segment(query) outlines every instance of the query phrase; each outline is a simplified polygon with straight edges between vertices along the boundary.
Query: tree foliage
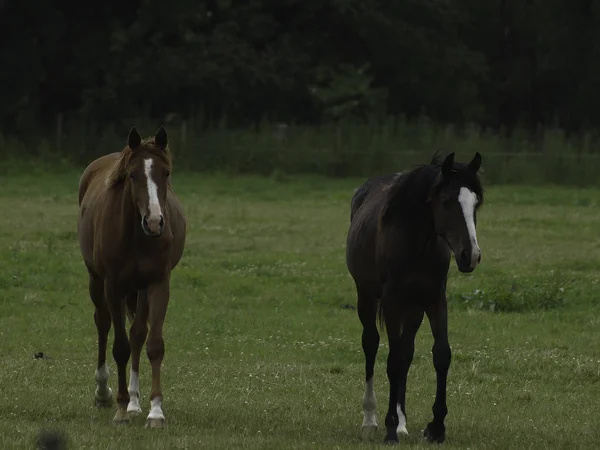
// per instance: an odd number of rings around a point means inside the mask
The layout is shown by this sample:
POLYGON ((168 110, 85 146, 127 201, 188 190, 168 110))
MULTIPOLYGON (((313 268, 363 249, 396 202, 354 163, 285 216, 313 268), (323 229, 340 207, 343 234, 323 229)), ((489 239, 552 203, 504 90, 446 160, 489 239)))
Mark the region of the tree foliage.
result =
POLYGON ((349 117, 370 118, 397 115, 413 118, 423 115, 442 123, 478 123, 486 127, 509 130, 523 124, 533 130, 540 125, 558 125, 569 132, 594 127, 600 117, 597 106, 600 94, 600 2, 591 0, 528 0, 331 0, 317 1, 287 0, 131 0, 127 2, 112 0, 91 4, 61 0, 0 0, 0 120, 5 131, 21 133, 29 127, 52 124, 57 114, 78 114, 108 122, 142 114, 159 118, 174 113, 184 116, 201 112, 211 123, 225 118, 236 124, 258 123, 264 119, 305 123, 321 123, 349 117))

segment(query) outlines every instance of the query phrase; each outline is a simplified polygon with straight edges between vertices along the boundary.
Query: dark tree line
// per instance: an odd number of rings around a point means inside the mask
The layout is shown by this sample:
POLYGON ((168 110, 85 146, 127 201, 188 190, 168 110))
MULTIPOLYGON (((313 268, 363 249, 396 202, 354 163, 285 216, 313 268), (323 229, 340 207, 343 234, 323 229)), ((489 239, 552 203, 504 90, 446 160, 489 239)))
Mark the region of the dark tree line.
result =
POLYGON ((570 132, 597 127, 600 112, 600 1, 586 0, 123 0, 80 2, 62 0, 0 0, 0 126, 6 132, 21 133, 29 127, 54 124, 58 112, 111 122, 134 116, 164 117, 171 112, 184 116, 201 114, 212 122, 227 117, 228 123, 245 124, 268 120, 320 123, 349 117, 368 118, 401 115, 409 119, 424 115, 442 123, 478 123, 488 128, 509 130, 516 126, 558 126, 570 132))

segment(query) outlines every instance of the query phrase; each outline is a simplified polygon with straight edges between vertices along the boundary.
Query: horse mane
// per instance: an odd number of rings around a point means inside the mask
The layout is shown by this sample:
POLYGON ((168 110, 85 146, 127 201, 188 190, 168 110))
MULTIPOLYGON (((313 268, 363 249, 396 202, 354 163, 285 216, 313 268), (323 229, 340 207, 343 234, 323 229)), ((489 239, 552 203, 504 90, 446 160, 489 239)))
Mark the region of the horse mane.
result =
MULTIPOLYGON (((440 187, 442 182, 441 169, 443 162, 438 152, 435 152, 429 164, 414 166, 411 170, 400 175, 395 180, 388 188, 386 202, 380 214, 379 223, 380 228, 399 215, 406 221, 414 220, 420 225, 419 219, 420 213, 424 212, 432 194, 440 187)), ((478 207, 483 204, 483 189, 478 174, 473 174, 467 169, 467 164, 455 162, 453 169, 457 176, 462 177, 469 187, 476 195, 478 199, 478 207)))
POLYGON ((401 215, 407 219, 414 216, 424 208, 430 195, 432 189, 439 179, 441 175, 441 165, 433 159, 431 164, 425 165, 419 165, 397 177, 393 184, 388 187, 386 202, 381 212, 379 221, 380 227, 387 224, 397 215, 401 215))
POLYGON ((144 150, 158 157, 171 169, 172 165, 172 155, 168 145, 164 149, 155 145, 155 137, 150 137, 142 141, 139 148, 134 151, 127 145, 121 152, 117 160, 107 175, 106 184, 109 188, 115 187, 126 179, 131 167, 131 161, 136 151, 144 150))

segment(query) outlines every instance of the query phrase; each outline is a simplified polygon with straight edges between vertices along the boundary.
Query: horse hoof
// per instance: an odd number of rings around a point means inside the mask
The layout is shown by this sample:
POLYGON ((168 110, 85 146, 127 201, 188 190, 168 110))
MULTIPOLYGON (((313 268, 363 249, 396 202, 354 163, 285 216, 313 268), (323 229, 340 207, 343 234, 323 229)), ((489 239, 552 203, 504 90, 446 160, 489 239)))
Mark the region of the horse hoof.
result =
POLYGON ((128 406, 127 411, 130 416, 132 416, 136 417, 142 414, 143 411, 142 410, 140 406, 128 406))
POLYGON ((123 408, 119 408, 116 413, 113 419, 113 424, 118 425, 126 425, 130 423, 130 419, 128 414, 126 410, 123 408))
POLYGON ((433 443, 438 443, 440 444, 444 442, 445 438, 445 429, 444 424, 440 427, 430 423, 423 432, 424 438, 433 443))
POLYGON ((113 420, 113 424, 116 425, 129 425, 131 421, 130 420, 129 418, 125 419, 118 419, 114 418, 113 420))
POLYGON ((109 387, 105 396, 100 396, 98 391, 95 392, 95 403, 97 407, 111 407, 113 404, 113 398, 112 391, 109 387))
POLYGON ((113 399, 114 398, 110 397, 106 399, 95 398, 95 405, 100 408, 108 408, 113 406, 113 399))
POLYGON ((395 434, 397 433, 390 434, 392 433, 388 433, 384 439, 384 444, 391 445, 399 444, 399 440, 397 435, 395 434))
POLYGON ((376 425, 363 425, 361 429, 361 436, 363 440, 370 440, 376 435, 378 430, 378 426, 376 425))
POLYGON ((136 410, 128 411, 129 416, 132 420, 136 420, 138 418, 143 416, 143 412, 140 408, 140 410, 136 410))
POLYGON ((163 428, 165 425, 165 420, 163 419, 147 419, 146 428, 163 428))

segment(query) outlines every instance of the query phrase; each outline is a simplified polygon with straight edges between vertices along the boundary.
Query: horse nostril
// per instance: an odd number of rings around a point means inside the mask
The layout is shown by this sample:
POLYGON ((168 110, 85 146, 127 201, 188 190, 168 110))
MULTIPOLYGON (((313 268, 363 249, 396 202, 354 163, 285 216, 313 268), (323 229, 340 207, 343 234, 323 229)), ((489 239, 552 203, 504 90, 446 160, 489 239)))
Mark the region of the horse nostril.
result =
POLYGON ((143 223, 143 227, 147 229, 148 228, 148 224, 146 216, 144 214, 142 222, 143 223))
POLYGON ((465 263, 466 262, 468 258, 468 254, 467 254, 466 250, 463 250, 460 256, 461 262, 465 263))
POLYGON ((162 214, 161 213, 159 225, 161 229, 164 227, 164 218, 162 214))
POLYGON ((478 265, 481 261, 481 252, 478 257, 478 265))

